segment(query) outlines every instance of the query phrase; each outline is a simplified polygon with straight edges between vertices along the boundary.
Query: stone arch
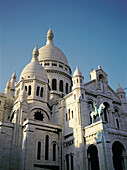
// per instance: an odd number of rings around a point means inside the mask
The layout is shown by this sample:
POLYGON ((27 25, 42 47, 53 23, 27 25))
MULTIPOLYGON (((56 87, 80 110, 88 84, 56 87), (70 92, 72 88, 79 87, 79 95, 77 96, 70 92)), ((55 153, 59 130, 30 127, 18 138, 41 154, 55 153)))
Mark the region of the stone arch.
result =
POLYGON ((87 150, 88 165, 88 170, 99 170, 99 163, 98 154, 98 150, 96 146, 92 144, 92 145, 89 146, 87 150))
POLYGON ((65 157, 65 164, 66 170, 69 170, 69 154, 66 154, 65 157))
POLYGON ((108 124, 108 109, 110 108, 110 104, 108 102, 104 102, 105 107, 103 112, 103 116, 104 122, 105 120, 108 124))
POLYGON ((125 155, 126 157, 125 149, 124 145, 119 141, 117 140, 113 142, 112 147, 112 151, 113 157, 112 158, 113 162, 113 166, 115 170, 125 170, 126 168, 125 169, 126 164, 125 155))

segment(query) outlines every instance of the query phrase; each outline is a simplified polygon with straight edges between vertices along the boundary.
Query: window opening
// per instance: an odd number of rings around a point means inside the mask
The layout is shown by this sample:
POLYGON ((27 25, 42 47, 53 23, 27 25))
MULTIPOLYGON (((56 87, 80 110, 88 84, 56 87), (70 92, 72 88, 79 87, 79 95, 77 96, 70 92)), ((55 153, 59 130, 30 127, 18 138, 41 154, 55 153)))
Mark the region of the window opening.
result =
POLYGON ((116 119, 117 128, 119 129, 119 121, 120 120, 116 119))
POLYGON ((53 161, 56 161, 56 144, 54 142, 53 147, 53 161))
POLYGON ((69 170, 69 157, 68 153, 65 157, 66 161, 66 169, 69 170))
POLYGON ((43 97, 43 87, 41 87, 41 91, 40 96, 43 97))
POLYGON ((52 81, 52 90, 57 90, 57 81, 58 80, 54 79, 52 81))
POLYGON ((29 86, 28 91, 28 95, 31 95, 31 86, 29 86))
POLYGON ((37 86, 36 95, 39 96, 40 88, 41 87, 37 86))
POLYGON ((72 120, 73 118, 73 110, 72 112, 72 120))
POLYGON ((27 91, 27 86, 25 86, 25 90, 27 91))
POLYGON ((52 63, 52 66, 57 66, 57 64, 56 63, 52 63))
POLYGON ((45 142, 45 160, 48 160, 49 156, 49 137, 50 136, 46 135, 45 142))
POLYGON ((43 121, 44 117, 44 115, 40 112, 42 111, 37 111, 36 113, 35 111, 34 118, 34 119, 38 120, 43 121))
POLYGON ((73 170, 73 155, 71 155, 71 170, 73 170))
POLYGON ((39 140, 37 147, 37 159, 40 160, 41 154, 41 142, 39 140))
POLYGON ((68 111, 68 117, 70 121, 70 108, 68 111))
POLYGON ((68 119, 67 113, 66 112, 66 122, 68 119))
POLYGON ((59 89, 62 93, 63 91, 63 82, 64 81, 60 80, 59 89))
POLYGON ((68 83, 66 83, 66 94, 68 94, 68 83))

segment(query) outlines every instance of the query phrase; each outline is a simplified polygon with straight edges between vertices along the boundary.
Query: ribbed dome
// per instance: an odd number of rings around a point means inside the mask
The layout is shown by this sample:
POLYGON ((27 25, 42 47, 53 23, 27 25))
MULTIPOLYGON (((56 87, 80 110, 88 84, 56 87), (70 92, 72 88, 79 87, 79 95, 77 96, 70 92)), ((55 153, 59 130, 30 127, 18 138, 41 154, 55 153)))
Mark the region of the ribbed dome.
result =
POLYGON ((23 79, 33 78, 35 77, 37 79, 46 81, 48 80, 46 71, 44 69, 40 63, 39 62, 37 58, 38 54, 39 54, 36 46, 35 49, 33 51, 33 57, 31 61, 23 70, 20 76, 20 80, 23 79))
POLYGON ((61 62, 68 65, 68 62, 65 55, 64 54, 61 50, 52 44, 47 44, 49 45, 46 45, 40 48, 39 51, 39 55, 38 59, 40 62, 46 60, 50 60, 51 61, 55 60, 59 62, 61 62))

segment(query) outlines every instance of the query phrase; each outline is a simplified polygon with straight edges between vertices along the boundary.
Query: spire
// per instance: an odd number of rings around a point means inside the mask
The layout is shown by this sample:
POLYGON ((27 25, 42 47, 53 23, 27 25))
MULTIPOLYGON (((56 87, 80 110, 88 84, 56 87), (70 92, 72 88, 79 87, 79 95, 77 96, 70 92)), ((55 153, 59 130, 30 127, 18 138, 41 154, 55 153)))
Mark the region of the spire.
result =
POLYGON ((38 50, 37 45, 36 45, 33 51, 33 57, 31 61, 32 62, 38 60, 39 51, 38 50))
POLYGON ((6 93, 10 92, 11 84, 10 78, 6 85, 5 92, 6 93))
POLYGON ((46 42, 47 45, 52 44, 53 45, 54 44, 53 41, 53 37, 54 37, 53 33, 51 29, 51 26, 50 26, 48 31, 47 34, 47 44, 46 42))
POLYGON ((116 91, 117 95, 119 93, 125 93, 123 89, 122 88, 118 82, 118 85, 116 91))
POLYGON ((79 69, 77 65, 76 68, 76 69, 73 75, 73 77, 78 76, 82 76, 82 74, 79 69))
POLYGON ((15 71, 12 75, 12 79, 16 79, 16 73, 15 71))

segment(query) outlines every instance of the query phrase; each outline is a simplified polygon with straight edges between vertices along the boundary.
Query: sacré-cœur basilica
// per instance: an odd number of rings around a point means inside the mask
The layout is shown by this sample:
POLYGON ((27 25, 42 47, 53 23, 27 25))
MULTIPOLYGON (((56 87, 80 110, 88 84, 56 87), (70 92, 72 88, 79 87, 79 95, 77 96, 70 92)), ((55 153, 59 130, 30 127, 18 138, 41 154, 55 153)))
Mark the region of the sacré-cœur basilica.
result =
POLYGON ((124 90, 122 88, 119 84, 115 92, 108 84, 108 77, 104 70, 99 65, 97 70, 92 70, 90 74, 90 81, 84 83, 84 77, 77 66, 73 76, 66 57, 62 51, 54 45, 53 40, 54 35, 50 27, 47 36, 47 41, 46 45, 37 50, 37 45, 33 51, 33 57, 23 70, 18 81, 16 81, 16 73, 14 72, 11 78, 7 83, 4 93, 0 93, 0 170, 84 170, 127 170, 127 102, 124 90))

